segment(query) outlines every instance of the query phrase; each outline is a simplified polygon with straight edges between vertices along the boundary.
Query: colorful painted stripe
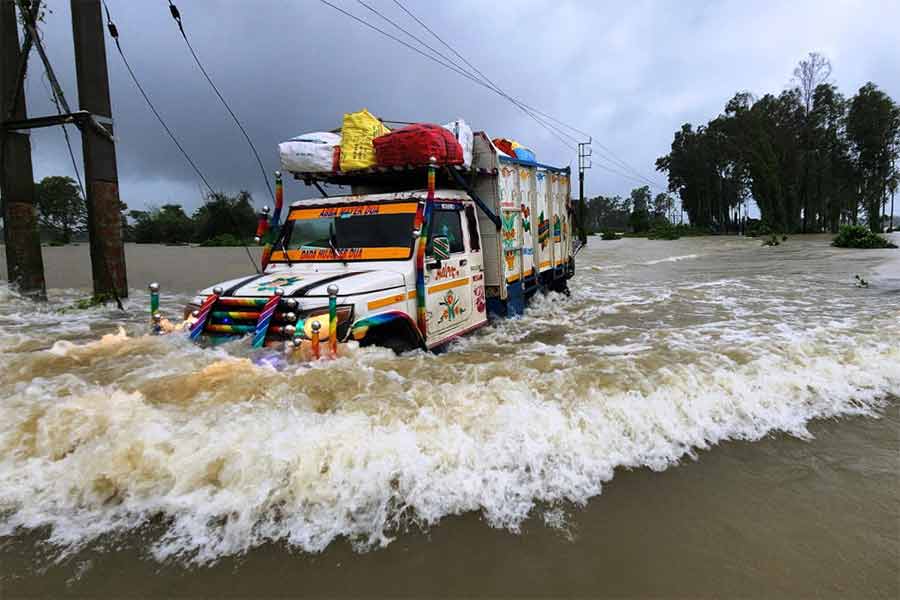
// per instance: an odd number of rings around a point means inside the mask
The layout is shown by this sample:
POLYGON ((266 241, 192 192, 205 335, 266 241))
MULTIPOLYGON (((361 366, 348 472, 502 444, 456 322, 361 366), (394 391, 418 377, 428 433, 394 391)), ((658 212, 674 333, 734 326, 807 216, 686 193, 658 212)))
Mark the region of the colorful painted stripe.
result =
POLYGON ((408 298, 406 294, 401 293, 395 295, 368 302, 367 306, 368 310, 375 310, 397 303, 402 302, 408 298))
POLYGON ((245 325, 223 324, 208 324, 204 330, 209 333, 232 334, 237 334, 242 335, 255 331, 255 325, 245 325))
POLYGON ((366 317, 354 323, 351 329, 351 336, 358 341, 363 339, 370 328, 374 327, 397 320, 402 320, 415 326, 408 315, 401 311, 388 311, 366 317))
POLYGON ((281 295, 273 295, 268 301, 259 315, 259 319, 256 325, 252 346, 255 348, 259 348, 263 347, 269 326, 275 311, 282 297, 281 295))
POLYGON ((219 306, 226 307, 240 307, 263 306, 268 302, 268 298, 249 298, 229 297, 219 298, 219 306))
POLYGON ((270 262, 286 262, 289 258, 290 262, 367 260, 388 260, 407 259, 410 255, 410 247, 374 247, 372 248, 339 248, 340 258, 331 248, 311 248, 291 249, 286 253, 282 250, 278 250, 272 253, 270 262))
POLYGON ((252 320, 254 321, 258 319, 259 313, 257 312, 235 311, 213 311, 211 314, 212 318, 217 319, 246 320, 252 320))
POLYGON ((428 192, 424 203, 420 203, 416 215, 415 223, 419 230, 419 241, 417 249, 416 260, 417 324, 423 339, 427 339, 427 322, 425 278, 425 252, 429 233, 431 216, 434 199, 435 179, 435 168, 431 165, 428 169, 428 192))
POLYGON ((212 308, 215 305, 219 298, 219 294, 210 294, 204 301, 200 308, 198 310, 198 315, 196 320, 191 326, 189 335, 191 340, 196 341, 203 331, 212 308))
POLYGON ((287 220, 307 220, 325 218, 362 216, 392 214, 409 214, 416 213, 418 202, 403 202, 397 203, 351 205, 295 209, 290 212, 287 220))
POLYGON ((461 279, 450 281, 433 286, 428 288, 428 293, 431 294, 461 286, 465 285, 469 283, 469 279, 470 278, 466 277, 461 279))

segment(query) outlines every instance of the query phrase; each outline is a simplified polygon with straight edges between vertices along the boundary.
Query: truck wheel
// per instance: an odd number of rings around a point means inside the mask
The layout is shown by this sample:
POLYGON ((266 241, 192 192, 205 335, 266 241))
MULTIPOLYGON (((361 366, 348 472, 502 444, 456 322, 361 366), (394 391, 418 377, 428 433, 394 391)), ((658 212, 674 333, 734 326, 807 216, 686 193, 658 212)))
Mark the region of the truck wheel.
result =
POLYGON ((376 328, 368 333, 363 340, 359 341, 361 346, 369 346, 373 345, 388 348, 392 350, 397 354, 401 354, 419 347, 417 336, 412 332, 407 324, 401 321, 387 323, 376 328))

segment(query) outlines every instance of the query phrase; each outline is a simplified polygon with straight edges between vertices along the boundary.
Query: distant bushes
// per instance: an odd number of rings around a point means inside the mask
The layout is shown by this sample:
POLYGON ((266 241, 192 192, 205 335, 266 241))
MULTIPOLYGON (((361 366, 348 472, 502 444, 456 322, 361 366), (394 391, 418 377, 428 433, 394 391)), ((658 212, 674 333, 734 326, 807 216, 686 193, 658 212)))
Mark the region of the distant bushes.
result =
POLYGON ((833 246, 845 248, 871 249, 886 248, 896 248, 897 246, 881 236, 860 225, 846 225, 841 227, 837 235, 832 242, 833 246))
POLYGON ((606 229, 601 232, 601 239, 604 240, 610 241, 614 240, 618 240, 619 238, 618 234, 614 230, 606 229))
POLYGON ((674 224, 667 222, 657 222, 650 230, 647 235, 648 239, 663 240, 676 240, 682 237, 701 236, 710 234, 707 230, 686 224, 674 224))
POLYGON ((665 240, 678 240, 681 236, 678 226, 667 223, 660 223, 653 226, 649 231, 647 235, 648 239, 665 240))
POLYGON ((242 245, 242 241, 252 238, 256 230, 257 218, 253 208, 251 194, 241 191, 237 196, 232 197, 221 193, 209 194, 205 199, 205 203, 190 216, 185 213, 182 206, 177 204, 166 204, 161 207, 143 211, 131 210, 128 215, 131 221, 126 230, 127 240, 138 243, 167 244, 185 244, 193 242, 206 246, 225 246, 242 245))
POLYGON ((205 247, 225 247, 246 245, 246 242, 234 235, 226 233, 218 235, 210 239, 203 241, 198 245, 205 247))

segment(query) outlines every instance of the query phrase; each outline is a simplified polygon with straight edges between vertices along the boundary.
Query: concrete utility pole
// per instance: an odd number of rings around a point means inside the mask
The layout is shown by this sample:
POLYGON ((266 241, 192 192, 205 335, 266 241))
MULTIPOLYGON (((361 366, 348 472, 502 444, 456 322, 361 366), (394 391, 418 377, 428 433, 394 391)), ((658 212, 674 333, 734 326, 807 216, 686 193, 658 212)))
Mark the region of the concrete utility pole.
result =
POLYGON ((586 214, 586 207, 584 193, 584 170, 591 168, 591 160, 592 150, 590 146, 592 139, 591 137, 587 143, 578 143, 579 175, 579 199, 578 212, 579 238, 583 245, 587 243, 587 233, 585 224, 586 214))
POLYGON ((7 270, 9 282, 17 285, 20 292, 42 300, 47 298, 42 255, 35 206, 33 174, 29 133, 5 128, 6 122, 26 119, 26 107, 24 90, 24 76, 31 40, 26 32, 25 37, 25 52, 19 46, 19 42, 14 0, 0 0, 0 112, 0 120, 4 126, 0 128, 0 194, 2 198, 7 270))
POLYGON ((102 135, 96 128, 86 127, 81 128, 82 138, 94 296, 100 298, 112 296, 127 297, 127 285, 116 161, 111 114, 111 107, 103 25, 100 0, 71 0, 72 20, 79 102, 81 110, 89 113, 108 131, 109 136, 102 135))

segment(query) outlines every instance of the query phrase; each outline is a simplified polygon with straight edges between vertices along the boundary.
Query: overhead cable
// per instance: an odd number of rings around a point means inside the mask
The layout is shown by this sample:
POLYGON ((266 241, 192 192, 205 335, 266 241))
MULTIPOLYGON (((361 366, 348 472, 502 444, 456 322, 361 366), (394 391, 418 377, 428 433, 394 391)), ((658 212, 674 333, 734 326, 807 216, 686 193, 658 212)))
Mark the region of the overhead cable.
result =
MULTIPOLYGON (((169 137, 185 158, 212 196, 217 194, 205 176, 181 144, 155 107, 139 81, 125 55, 120 43, 118 30, 111 18, 107 3, 103 0, 103 4, 106 14, 108 31, 114 41, 119 54, 132 80, 144 99, 146 103, 169 137)), ((245 243, 244 248, 249 259, 258 274, 260 269, 245 243)), ((235 226, 233 215, 229 212, 229 216, 235 226)))
POLYGON ((270 183, 268 175, 257 150, 248 133, 213 81, 203 65, 189 40, 184 28, 180 14, 175 4, 170 0, 169 3, 170 12, 177 25, 182 36, 196 64, 235 123, 245 138, 253 153, 262 175, 267 189, 271 198, 274 202, 274 193, 270 183))

